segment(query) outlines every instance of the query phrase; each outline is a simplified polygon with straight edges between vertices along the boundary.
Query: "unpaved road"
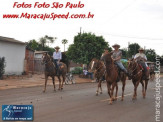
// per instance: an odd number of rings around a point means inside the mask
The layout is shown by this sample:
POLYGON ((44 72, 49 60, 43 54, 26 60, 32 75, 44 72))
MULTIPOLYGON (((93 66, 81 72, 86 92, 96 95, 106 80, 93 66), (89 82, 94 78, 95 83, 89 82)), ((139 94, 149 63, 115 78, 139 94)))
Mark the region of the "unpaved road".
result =
MULTIPOLYGON (((125 93, 125 98, 123 102, 119 99, 111 105, 108 104, 108 96, 106 88, 106 83, 102 83, 103 89, 103 94, 99 95, 100 96, 95 96, 95 94, 97 83, 87 83, 71 85, 65 85, 63 91, 54 92, 52 86, 48 86, 46 93, 42 93, 43 87, 39 86, 40 87, 23 88, 3 90, 0 91, 0 105, 7 104, 32 104, 34 107, 34 122, 154 122, 155 120, 155 89, 154 91, 155 82, 149 82, 146 99, 142 99, 141 88, 141 84, 139 84, 137 101, 132 101, 133 86, 131 81, 127 81, 125 93)), ((119 89, 118 96, 122 95, 121 94, 121 83, 119 83, 119 89)), ((163 103, 161 99, 161 113, 163 113, 163 103)), ((163 79, 161 79, 161 85, 163 87, 163 79)), ((162 87, 161 87, 161 95, 163 93, 162 87)), ((163 115, 161 115, 161 119, 163 122, 163 115)), ((2 118, 0 118, 0 121, 2 121, 2 118)), ((1 110, 0 115, 1 117, 1 110)))

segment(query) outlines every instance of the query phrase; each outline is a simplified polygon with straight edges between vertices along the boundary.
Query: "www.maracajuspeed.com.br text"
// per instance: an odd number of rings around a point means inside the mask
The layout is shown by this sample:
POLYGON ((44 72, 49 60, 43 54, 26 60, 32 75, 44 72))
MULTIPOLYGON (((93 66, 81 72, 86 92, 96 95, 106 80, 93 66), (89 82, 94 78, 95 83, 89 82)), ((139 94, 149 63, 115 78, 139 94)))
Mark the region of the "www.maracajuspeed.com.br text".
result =
POLYGON ((14 14, 3 14, 3 18, 6 19, 23 19, 21 18, 28 19, 43 19, 41 20, 50 19, 54 20, 57 19, 91 19, 95 16, 94 15, 93 13, 92 15, 90 11, 88 14, 70 14, 70 12, 66 13, 68 14, 57 14, 53 13, 49 14, 48 13, 40 14, 32 14, 28 13, 14 14))

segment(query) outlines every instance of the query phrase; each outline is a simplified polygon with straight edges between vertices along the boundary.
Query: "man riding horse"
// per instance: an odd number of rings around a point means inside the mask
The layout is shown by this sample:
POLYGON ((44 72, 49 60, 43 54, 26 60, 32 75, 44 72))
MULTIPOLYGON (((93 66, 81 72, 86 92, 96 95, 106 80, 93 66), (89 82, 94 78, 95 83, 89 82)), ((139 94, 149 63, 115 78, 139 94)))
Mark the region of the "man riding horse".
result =
POLYGON ((112 57, 114 61, 114 62, 118 67, 119 69, 120 67, 120 71, 121 70, 127 74, 128 76, 128 73, 126 69, 123 65, 121 61, 120 62, 122 55, 122 51, 119 50, 120 46, 121 45, 115 44, 112 46, 114 49, 111 53, 112 53, 112 57))
POLYGON ((149 73, 148 75, 147 67, 145 63, 147 61, 147 57, 146 56, 143 52, 144 52, 144 49, 143 48, 139 48, 139 53, 136 54, 134 58, 137 62, 139 64, 143 67, 144 72, 145 76, 146 79, 149 80, 149 73))
POLYGON ((60 47, 58 46, 55 47, 55 52, 53 52, 53 57, 54 63, 56 67, 56 70, 58 76, 59 74, 59 63, 62 58, 62 53, 59 51, 60 47))

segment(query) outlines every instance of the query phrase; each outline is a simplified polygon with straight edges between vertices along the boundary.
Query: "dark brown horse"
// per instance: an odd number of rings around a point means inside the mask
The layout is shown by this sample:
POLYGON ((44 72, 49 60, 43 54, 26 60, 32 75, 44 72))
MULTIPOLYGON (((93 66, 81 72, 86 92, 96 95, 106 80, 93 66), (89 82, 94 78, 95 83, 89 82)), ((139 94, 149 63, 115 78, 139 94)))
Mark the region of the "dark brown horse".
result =
POLYGON ((89 67, 88 71, 90 72, 94 72, 94 75, 98 82, 98 87, 96 93, 97 96, 99 92, 99 87, 101 91, 100 90, 100 94, 102 94, 102 90, 101 83, 103 78, 105 74, 105 70, 106 70, 104 62, 100 60, 93 58, 89 65, 89 67))
POLYGON ((120 73, 120 75, 119 75, 117 66, 115 65, 113 60, 111 56, 113 54, 111 53, 104 55, 103 58, 104 62, 106 66, 106 74, 105 76, 107 84, 108 91, 109 97, 110 95, 110 100, 109 104, 113 104, 112 103, 113 100, 117 100, 118 86, 117 82, 120 80, 122 81, 122 96, 121 100, 123 101, 124 97, 124 93, 126 81, 126 75, 124 73, 120 73), (113 98, 113 95, 114 89, 116 86, 116 91, 115 98, 113 98), (112 85, 112 89, 111 87, 112 85))
POLYGON ((148 79, 145 78, 145 74, 142 70, 142 67, 133 59, 129 61, 128 64, 128 70, 129 74, 131 77, 132 81, 134 85, 134 91, 133 98, 131 99, 135 100, 137 97, 137 88, 140 82, 142 85, 142 94, 144 99, 146 95, 146 92, 148 83, 148 79), (144 86, 144 82, 143 82, 145 79, 145 89, 144 86))
POLYGON ((45 65, 45 74, 44 72, 45 76, 45 84, 43 92, 47 91, 46 90, 47 81, 49 76, 52 78, 54 89, 54 91, 56 91, 55 86, 55 76, 57 76, 59 81, 59 89, 57 90, 62 90, 63 88, 63 84, 65 81, 67 71, 67 67, 64 63, 60 62, 61 67, 60 65, 59 70, 60 72, 58 76, 56 74, 56 67, 54 63, 53 62, 52 58, 46 53, 45 53, 42 58, 42 63, 46 64, 45 65), (63 80, 61 81, 60 75, 61 77, 62 75, 63 80))

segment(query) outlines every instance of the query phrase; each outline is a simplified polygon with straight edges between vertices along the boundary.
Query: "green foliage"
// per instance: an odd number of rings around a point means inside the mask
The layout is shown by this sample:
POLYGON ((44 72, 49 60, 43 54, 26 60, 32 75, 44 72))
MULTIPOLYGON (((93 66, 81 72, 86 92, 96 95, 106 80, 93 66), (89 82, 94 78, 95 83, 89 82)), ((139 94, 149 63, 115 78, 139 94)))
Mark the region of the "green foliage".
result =
POLYGON ((52 48, 45 44, 48 43, 53 43, 56 38, 52 37, 50 37, 46 35, 45 37, 40 38, 39 42, 38 43, 35 39, 31 40, 27 43, 27 47, 33 50, 42 51, 49 51, 49 55, 52 55, 55 50, 53 49, 55 48, 52 48))
POLYGON ((81 67, 75 67, 75 69, 70 72, 73 74, 79 74, 83 73, 83 68, 81 67))
POLYGON ((123 48, 122 50, 121 48, 122 53, 122 57, 123 59, 127 59, 128 57, 128 53, 127 48, 123 48))
POLYGON ((149 61, 155 62, 156 60, 155 59, 156 57, 156 53, 154 49, 147 49, 145 52, 148 62, 149 61))
POLYGON ((3 75, 5 71, 4 67, 5 69, 5 58, 4 57, 0 57, 0 79, 4 78, 3 77, 3 75))
POLYGON ((133 57, 131 56, 136 54, 137 52, 138 54, 138 50, 140 47, 140 45, 136 43, 132 43, 134 44, 130 44, 129 46, 129 50, 128 54, 129 52, 129 57, 133 57))
POLYGON ((101 59, 100 58, 104 50, 104 48, 109 48, 109 46, 107 42, 106 42, 102 36, 97 36, 93 34, 89 33, 84 33, 80 34, 80 32, 78 35, 74 37, 74 44, 70 45, 66 54, 70 60, 72 60, 74 62, 84 64, 88 64, 92 59, 93 58, 101 59))

